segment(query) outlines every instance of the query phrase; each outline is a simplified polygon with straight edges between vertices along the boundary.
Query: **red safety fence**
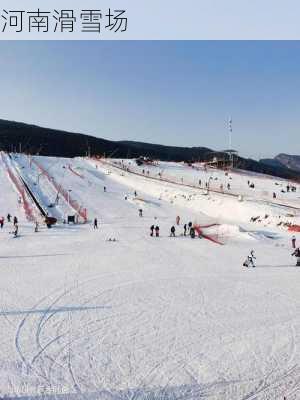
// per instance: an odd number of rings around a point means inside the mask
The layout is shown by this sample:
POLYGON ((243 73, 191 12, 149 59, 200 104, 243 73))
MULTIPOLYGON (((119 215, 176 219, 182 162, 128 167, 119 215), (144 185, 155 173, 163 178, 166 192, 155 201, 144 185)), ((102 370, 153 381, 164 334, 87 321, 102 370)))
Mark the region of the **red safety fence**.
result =
POLYGON ((68 169, 75 175, 81 178, 81 179, 85 179, 85 177, 73 169, 72 169, 71 165, 68 165, 68 169))
POLYGON ((71 197, 69 192, 65 189, 61 186, 63 185, 57 183, 54 178, 49 175, 48 171, 33 158, 32 161, 38 168, 53 186, 60 196, 61 194, 65 200, 76 212, 83 220, 85 222, 87 222, 87 209, 80 206, 78 202, 71 197))
POLYGON ((300 225, 293 225, 289 227, 288 230, 288 231, 293 232, 299 232, 300 234, 300 225))
POLYGON ((218 235, 208 235, 203 232, 203 229, 215 226, 218 226, 218 224, 213 224, 209 225, 203 226, 198 225, 194 225, 194 228, 197 233, 198 233, 199 237, 202 237, 215 243, 221 245, 225 245, 219 239, 218 235))
POLYGON ((33 209, 30 203, 27 199, 26 192, 23 184, 14 173, 10 166, 8 164, 3 152, 1 152, 1 155, 3 163, 6 169, 8 175, 10 179, 14 185, 20 196, 27 220, 32 222, 36 220, 33 209))

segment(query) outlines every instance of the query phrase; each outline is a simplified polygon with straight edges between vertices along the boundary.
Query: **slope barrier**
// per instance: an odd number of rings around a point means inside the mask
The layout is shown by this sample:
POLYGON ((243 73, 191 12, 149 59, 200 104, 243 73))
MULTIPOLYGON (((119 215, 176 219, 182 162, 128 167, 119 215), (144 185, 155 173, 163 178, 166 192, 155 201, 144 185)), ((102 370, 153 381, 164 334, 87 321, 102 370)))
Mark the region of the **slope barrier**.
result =
POLYGON ((33 158, 32 157, 32 161, 48 180, 53 186, 59 195, 62 195, 64 199, 83 220, 85 224, 87 221, 87 209, 79 205, 79 203, 70 196, 69 192, 65 189, 64 189, 62 185, 57 183, 54 178, 49 175, 48 171, 33 158))
POLYGON ((203 232, 203 229, 212 227, 217 226, 219 226, 219 224, 211 224, 209 225, 202 226, 198 225, 194 225, 194 228, 196 232, 197 232, 199 236, 203 237, 203 238, 213 242, 214 243, 221 245, 224 245, 224 243, 223 243, 219 240, 218 235, 208 235, 203 232))
POLYGON ((81 178, 81 179, 85 179, 85 177, 73 169, 72 168, 70 164, 68 166, 68 170, 69 170, 75 175, 81 178))
POLYGON ((19 195, 22 200, 22 204, 25 212, 26 217, 28 221, 32 222, 36 220, 33 209, 30 203, 27 198, 26 191, 23 184, 20 179, 16 176, 12 169, 7 162, 3 152, 1 152, 1 157, 7 173, 11 181, 15 187, 19 195))

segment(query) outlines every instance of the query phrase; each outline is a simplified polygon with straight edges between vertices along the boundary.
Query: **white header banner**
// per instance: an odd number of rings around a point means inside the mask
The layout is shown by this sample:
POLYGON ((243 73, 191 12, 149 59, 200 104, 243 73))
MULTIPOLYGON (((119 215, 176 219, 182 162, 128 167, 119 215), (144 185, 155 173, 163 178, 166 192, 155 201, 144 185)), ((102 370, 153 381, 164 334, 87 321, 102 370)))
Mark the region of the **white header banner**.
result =
POLYGON ((295 0, 187 0, 183 1, 173 0, 58 0, 0 0, 0 39, 5 40, 233 40, 246 39, 253 40, 300 39, 300 2, 295 0))

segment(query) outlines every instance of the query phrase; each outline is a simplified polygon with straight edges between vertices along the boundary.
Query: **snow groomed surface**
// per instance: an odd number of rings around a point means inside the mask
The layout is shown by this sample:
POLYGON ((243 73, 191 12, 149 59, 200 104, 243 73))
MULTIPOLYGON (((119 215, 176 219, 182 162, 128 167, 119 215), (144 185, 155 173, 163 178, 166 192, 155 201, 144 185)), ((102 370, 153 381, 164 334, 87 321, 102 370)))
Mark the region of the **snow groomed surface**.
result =
MULTIPOLYGON (((27 220, 23 207, 18 202, 19 193, 9 178, 2 160, 0 170, 1 195, 0 200, 0 215, 18 215, 20 222, 20 238, 10 236, 11 224, 6 222, 0 233, 0 398, 35 400, 78 399, 139 399, 280 400, 298 400, 300 392, 300 316, 299 272, 292 257, 291 238, 294 234, 299 244, 299 233, 289 232, 286 224, 300 225, 299 214, 291 209, 266 203, 259 188, 247 200, 247 175, 231 179, 233 189, 245 195, 244 201, 217 193, 204 194, 197 189, 135 175, 96 160, 35 157, 31 160, 26 155, 12 155, 12 161, 43 206, 61 219, 53 229, 42 228, 35 234, 33 222, 27 220), (74 225, 62 224, 63 218, 74 210, 62 196, 55 204, 58 191, 51 182, 52 178, 69 193, 74 201, 88 209, 90 223, 74 225), (200 227, 201 233, 219 239, 223 247, 211 241, 183 235, 183 225, 189 222, 200 227), (253 248, 257 257, 257 268, 244 268, 241 263, 253 248), (160 226, 160 237, 150 237, 150 228, 152 224, 160 226), (175 225, 176 237, 170 237, 170 227, 175 225), (97 217, 99 229, 93 229, 92 220, 97 217), (40 170, 48 171, 49 179, 40 170), (144 217, 139 217, 140 207, 144 217), (259 217, 251 223, 251 217, 259 217), (176 225, 177 215, 181 221, 176 225)), ((282 195, 287 203, 297 207, 298 185, 296 194, 282 195)), ((174 177, 182 165, 163 163, 165 174, 170 169, 174 177)), ((268 192, 272 192, 274 181, 257 177, 268 192)), ((279 186, 286 183, 278 180, 279 186)))

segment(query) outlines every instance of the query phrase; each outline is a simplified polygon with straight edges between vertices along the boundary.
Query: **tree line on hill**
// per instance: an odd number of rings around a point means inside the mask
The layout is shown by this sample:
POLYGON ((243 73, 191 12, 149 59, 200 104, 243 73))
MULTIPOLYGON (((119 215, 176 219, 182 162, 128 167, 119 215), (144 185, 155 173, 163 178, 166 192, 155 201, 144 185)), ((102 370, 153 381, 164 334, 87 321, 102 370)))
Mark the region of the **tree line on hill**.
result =
MULTIPOLYGON (((108 157, 121 158, 136 158, 140 156, 144 156, 165 161, 208 161, 218 154, 226 158, 228 154, 216 153, 211 149, 204 147, 183 147, 162 145, 131 141, 113 141, 79 133, 74 133, 53 129, 45 128, 33 125, 12 121, 0 120, 0 149, 9 152, 22 152, 30 154, 37 154, 46 156, 67 157, 71 157, 91 155, 100 155, 108 157)), ((300 172, 287 167, 282 164, 275 165, 271 163, 266 163, 240 157, 236 157, 236 166, 241 169, 280 177, 300 181, 300 172)))

